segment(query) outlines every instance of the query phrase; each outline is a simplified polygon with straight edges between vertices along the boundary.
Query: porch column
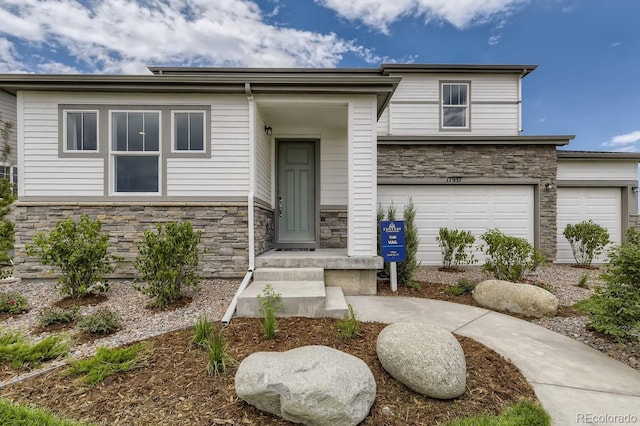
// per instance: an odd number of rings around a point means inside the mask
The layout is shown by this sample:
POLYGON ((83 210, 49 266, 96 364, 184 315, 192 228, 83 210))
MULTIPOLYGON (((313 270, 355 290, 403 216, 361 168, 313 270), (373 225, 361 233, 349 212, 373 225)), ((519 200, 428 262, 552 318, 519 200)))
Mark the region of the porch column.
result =
POLYGON ((376 100, 375 96, 363 96, 349 102, 348 116, 348 256, 375 256, 377 252, 376 247, 376 225, 377 187, 377 167, 376 100))

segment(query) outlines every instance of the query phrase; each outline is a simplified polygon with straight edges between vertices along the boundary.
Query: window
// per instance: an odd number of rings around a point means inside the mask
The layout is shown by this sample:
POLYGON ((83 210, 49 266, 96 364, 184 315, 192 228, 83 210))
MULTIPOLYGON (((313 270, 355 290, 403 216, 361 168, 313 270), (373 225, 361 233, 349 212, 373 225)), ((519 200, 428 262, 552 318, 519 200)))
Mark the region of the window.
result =
POLYGON ((182 111, 178 112, 174 111, 172 114, 173 118, 172 127, 173 125, 173 151, 179 151, 204 152, 205 119, 205 115, 204 111, 182 111))
POLYGON ((468 128, 469 114, 469 83, 442 83, 442 101, 441 122, 442 128, 446 129, 455 128, 468 128))
POLYGON ((12 187, 13 193, 17 195, 18 178, 18 174, 17 167, 4 166, 0 166, 0 179, 5 178, 11 183, 12 187))
POLYGON ((97 111, 65 111, 65 134, 64 138, 65 142, 65 151, 79 151, 98 152, 98 134, 97 111))
POLYGON ((111 116, 111 139, 113 180, 112 184, 114 193, 139 193, 158 194, 160 190, 160 113, 156 111, 112 111, 111 116))

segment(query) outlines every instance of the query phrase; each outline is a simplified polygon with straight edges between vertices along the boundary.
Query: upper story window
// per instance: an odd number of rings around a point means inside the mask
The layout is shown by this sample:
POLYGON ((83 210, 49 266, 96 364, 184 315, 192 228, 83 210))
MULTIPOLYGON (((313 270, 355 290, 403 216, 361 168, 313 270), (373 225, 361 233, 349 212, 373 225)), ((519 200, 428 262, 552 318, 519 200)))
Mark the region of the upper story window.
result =
POLYGON ((205 152, 205 143, 204 139, 205 131, 205 111, 172 111, 173 145, 173 151, 205 152))
POLYGON ((64 111, 64 129, 65 133, 64 140, 65 140, 64 151, 69 152, 79 151, 86 152, 98 152, 98 111, 64 111))
POLYGON ((441 88, 442 95, 441 116, 441 125, 443 129, 465 129, 469 128, 469 83, 442 83, 441 88))
POLYGON ((111 142, 112 186, 114 193, 160 194, 160 111, 111 111, 111 142))

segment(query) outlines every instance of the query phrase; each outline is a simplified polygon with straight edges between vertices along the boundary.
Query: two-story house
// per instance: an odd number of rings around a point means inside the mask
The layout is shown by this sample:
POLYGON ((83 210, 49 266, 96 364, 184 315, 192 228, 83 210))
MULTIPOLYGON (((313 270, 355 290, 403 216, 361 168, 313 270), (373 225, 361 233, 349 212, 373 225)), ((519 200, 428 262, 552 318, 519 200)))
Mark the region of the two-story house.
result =
POLYGON ((57 220, 86 214, 100 219, 116 253, 126 258, 115 275, 131 276, 136 240, 157 222, 186 219, 203 232, 203 272, 209 276, 236 277, 258 268, 264 258, 279 258, 285 266, 303 257, 305 264, 324 268, 326 284, 342 286, 348 293, 373 293, 381 260, 376 254, 376 213, 378 205, 392 202, 400 207, 411 197, 416 205, 420 240, 419 258, 425 264, 440 264, 440 251, 434 238, 442 225, 471 230, 477 237, 491 227, 530 240, 552 261, 570 261, 568 246, 560 234, 564 224, 590 218, 606 226, 617 243, 637 210, 637 154, 598 153, 558 151, 557 147, 567 145, 573 136, 521 136, 522 79, 537 67, 529 65, 394 65, 373 69, 297 69, 151 68, 152 75, 0 75, 0 95, 13 99, 17 124, 17 163, 20 176, 16 209, 16 271, 22 278, 43 278, 50 273, 23 249, 41 229, 51 228, 57 220))

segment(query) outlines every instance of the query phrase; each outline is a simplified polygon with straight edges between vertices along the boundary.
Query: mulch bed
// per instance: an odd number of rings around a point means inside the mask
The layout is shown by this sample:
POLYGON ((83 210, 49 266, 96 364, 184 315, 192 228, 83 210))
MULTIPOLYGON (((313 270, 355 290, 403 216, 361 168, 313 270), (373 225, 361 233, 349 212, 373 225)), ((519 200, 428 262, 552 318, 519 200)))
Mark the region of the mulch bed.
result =
MULTIPOLYGON (((190 346, 191 330, 187 329, 150 339, 146 365, 136 370, 115 375, 94 386, 86 386, 71 378, 62 377, 59 370, 1 389, 0 396, 22 403, 46 408, 64 416, 84 421, 112 425, 132 424, 147 425, 167 424, 176 425, 279 425, 288 423, 278 418, 261 412, 237 398, 234 391, 235 366, 219 377, 206 375, 206 353, 190 346)), ((506 359, 472 339, 457 336, 465 353, 467 365, 467 391, 458 399, 446 401, 436 400, 414 393, 387 374, 380 365, 375 352, 377 335, 386 325, 377 323, 362 323, 361 337, 354 339, 342 339, 337 336, 334 319, 294 318, 281 320, 277 337, 271 341, 263 339, 259 319, 238 318, 232 321, 226 332, 232 356, 239 361, 255 351, 283 351, 310 344, 326 345, 359 357, 369 365, 378 384, 376 401, 363 425, 414 425, 435 424, 452 418, 485 412, 498 413, 508 405, 523 398, 535 400, 534 392, 517 368, 506 359)))

